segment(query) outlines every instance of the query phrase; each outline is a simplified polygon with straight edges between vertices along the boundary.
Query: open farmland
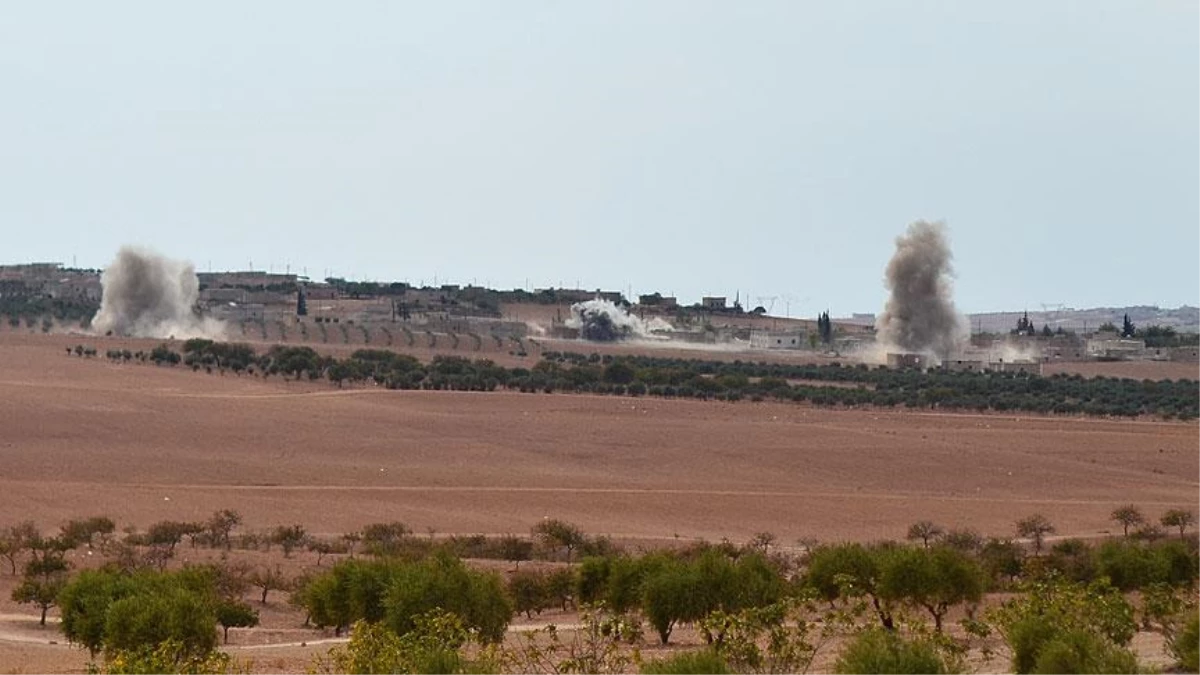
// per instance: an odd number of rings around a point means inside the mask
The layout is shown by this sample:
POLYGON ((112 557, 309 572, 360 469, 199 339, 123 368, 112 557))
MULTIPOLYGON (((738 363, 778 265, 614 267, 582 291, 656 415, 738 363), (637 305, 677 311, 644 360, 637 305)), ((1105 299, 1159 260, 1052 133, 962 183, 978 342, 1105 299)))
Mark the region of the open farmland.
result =
POLYGON ((1067 418, 834 410, 798 406, 504 393, 401 392, 226 376, 65 356, 71 338, 7 333, 0 337, 0 421, 6 470, 0 478, 0 504, 9 520, 34 519, 46 526, 79 514, 98 513, 143 526, 162 519, 197 519, 220 507, 238 509, 255 528, 298 521, 317 533, 340 533, 370 522, 395 519, 442 533, 523 532, 546 515, 573 521, 588 531, 638 539, 715 538, 748 539, 754 532, 773 531, 783 544, 810 537, 827 540, 899 537, 913 520, 924 518, 996 535, 1011 534, 1014 519, 1036 511, 1046 514, 1064 534, 1090 535, 1112 529, 1107 516, 1116 505, 1132 501, 1152 513, 1196 501, 1198 428, 1191 424, 1067 418))

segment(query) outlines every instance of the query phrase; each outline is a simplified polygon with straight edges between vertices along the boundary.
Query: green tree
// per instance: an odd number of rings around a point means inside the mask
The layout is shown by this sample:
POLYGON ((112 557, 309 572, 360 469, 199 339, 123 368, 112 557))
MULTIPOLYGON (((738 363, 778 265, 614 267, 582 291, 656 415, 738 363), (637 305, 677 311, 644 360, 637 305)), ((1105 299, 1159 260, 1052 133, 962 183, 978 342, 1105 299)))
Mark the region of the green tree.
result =
POLYGON ((43 538, 38 536, 28 543, 32 557, 26 566, 22 583, 13 590, 11 596, 14 601, 24 604, 33 604, 41 609, 40 625, 45 626, 48 609, 56 605, 58 596, 66 582, 66 575, 70 565, 64 559, 65 551, 71 547, 70 543, 60 538, 43 538))
POLYGON ((109 654, 127 651, 134 651, 176 639, 179 643, 184 657, 205 657, 217 647, 215 605, 211 598, 180 586, 169 585, 149 592, 139 592, 114 601, 106 610, 104 648, 109 654))
POLYGON ((934 621, 937 633, 942 631, 944 618, 951 607, 964 603, 977 603, 982 597, 984 586, 983 571, 975 561, 954 549, 939 546, 932 549, 901 549, 888 556, 882 568, 879 583, 881 595, 893 600, 918 606, 928 611, 934 621))
POLYGON ((929 547, 931 541, 936 540, 945 533, 944 528, 927 520, 922 520, 913 524, 908 528, 907 539, 911 541, 919 539, 921 540, 925 548, 929 547))
POLYGON ((412 530, 404 523, 396 521, 385 523, 374 523, 364 527, 361 534, 361 539, 364 549, 370 554, 382 556, 397 555, 408 536, 412 534, 412 530))
POLYGON ((301 525, 295 525, 287 526, 279 525, 271 532, 271 541, 277 544, 283 549, 285 558, 290 558, 292 552, 304 543, 306 535, 306 529, 301 525))
POLYGON ((225 600, 218 603, 216 607, 216 620, 223 628, 223 642, 228 644, 228 630, 232 627, 253 627, 259 624, 259 614, 244 602, 240 601, 225 600))
POLYGON ((269 592, 273 590, 286 590, 289 586, 288 579, 277 564, 273 567, 266 565, 256 569, 249 575, 247 580, 251 586, 258 588, 261 592, 260 601, 264 606, 267 602, 269 592))
POLYGON ((1131 338, 1135 336, 1136 332, 1136 326, 1130 319, 1129 315, 1125 313, 1121 333, 1122 337, 1131 338))
POLYGON ((1133 504, 1128 504, 1115 509, 1110 516, 1111 519, 1121 524, 1123 528, 1123 533, 1126 538, 1129 536, 1129 527, 1140 525, 1146 522, 1142 513, 1133 504))
POLYGON ((520 562, 530 560, 532 556, 533 542, 513 535, 506 535, 501 538, 499 543, 501 554, 505 560, 514 563, 514 569, 518 571, 520 562))
POLYGON ((232 530, 242 523, 241 515, 237 512, 230 510, 221 510, 214 513, 205 524, 211 544, 215 547, 223 547, 228 551, 232 546, 231 536, 232 530))
POLYGON ((30 543, 37 539, 39 535, 36 527, 32 521, 26 521, 17 525, 11 525, 0 530, 0 556, 7 560, 10 566, 10 574, 14 576, 17 574, 17 563, 18 559, 24 551, 28 550, 30 543))
POLYGON ((694 573, 682 564, 676 562, 665 566, 646 578, 642 585, 642 606, 648 620, 658 634, 662 644, 666 645, 676 623, 698 620, 702 615, 696 595, 702 590, 694 573))
POLYGON ((211 568, 203 567, 168 573, 145 571, 130 574, 116 569, 85 570, 68 582, 59 595, 63 633, 70 641, 85 647, 94 655, 103 650, 110 661, 122 654, 140 654, 172 641, 178 643, 178 655, 182 658, 204 660, 215 647, 217 638, 215 609, 218 599, 215 589, 216 572, 211 568))
POLYGON ((811 552, 805 584, 816 591, 819 596, 829 601, 841 598, 864 596, 869 599, 882 627, 888 630, 894 629, 895 623, 891 599, 881 592, 879 584, 882 564, 893 551, 892 547, 874 546, 869 548, 856 543, 817 547, 811 552))
POLYGON ((1189 510, 1179 509, 1170 509, 1164 513, 1160 519, 1161 524, 1165 527, 1179 528, 1180 538, 1183 539, 1186 529, 1195 524, 1195 517, 1193 512, 1189 510))
POLYGON ((565 548, 567 562, 571 560, 572 552, 586 541, 585 537, 578 527, 568 522, 557 519, 546 519, 534 526, 532 532, 535 539, 547 548, 565 548))
POLYGON ((1018 536, 1028 539, 1033 543, 1036 555, 1040 555, 1046 536, 1055 532, 1055 528, 1046 517, 1040 514, 1034 514, 1016 522, 1016 529, 1018 536))
POLYGON ((456 558, 440 553, 416 563, 394 565, 390 570, 384 601, 387 625, 401 636, 415 628, 414 618, 434 609, 440 609, 458 615, 467 627, 476 631, 482 641, 497 642, 502 639, 514 609, 497 574, 473 571, 456 558))
POLYGON ((81 520, 72 520, 62 526, 60 535, 63 540, 71 544, 72 548, 85 543, 89 549, 93 548, 98 538, 110 535, 115 531, 115 523, 110 518, 103 516, 96 516, 81 520))
POLYGON ((1132 607, 1117 589, 1100 580, 1086 586, 1053 577, 1025 583, 1014 597, 988 613, 988 617, 996 626, 1012 652, 1012 666, 1017 673, 1036 672, 1045 652, 1050 654, 1042 664, 1044 668, 1051 661, 1062 664, 1063 648, 1055 645, 1060 642, 1068 646, 1086 643, 1094 648, 1098 643, 1105 645, 1106 659, 1114 659, 1131 641, 1136 629, 1132 607))
POLYGON ((175 547, 179 544, 183 537, 195 531, 195 523, 172 521, 161 521, 153 524, 147 529, 147 541, 152 545, 166 546, 170 554, 174 554, 175 547))
POLYGON ((524 613, 527 618, 531 618, 534 612, 540 613, 547 605, 548 596, 545 575, 537 572, 526 571, 513 574, 508 580, 508 593, 513 602, 515 610, 519 613, 524 613))

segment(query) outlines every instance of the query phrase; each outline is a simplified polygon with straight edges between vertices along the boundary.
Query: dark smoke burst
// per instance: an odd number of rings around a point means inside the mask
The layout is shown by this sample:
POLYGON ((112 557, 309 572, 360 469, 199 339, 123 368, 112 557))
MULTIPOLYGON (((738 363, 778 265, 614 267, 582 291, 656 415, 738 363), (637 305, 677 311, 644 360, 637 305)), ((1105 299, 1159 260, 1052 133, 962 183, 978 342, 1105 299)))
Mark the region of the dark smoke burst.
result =
POLYGON ((960 348, 967 332, 967 325, 964 317, 957 312, 952 297, 952 256, 946 237, 946 229, 944 223, 919 220, 909 225, 906 233, 896 239, 896 251, 886 269, 885 280, 890 296, 876 324, 879 343, 905 352, 931 353, 943 361, 960 348))
POLYGON ((104 271, 101 278, 103 292, 100 308, 92 322, 93 331, 128 336, 161 338, 220 337, 221 327, 219 322, 199 316, 196 310, 199 286, 193 265, 185 261, 172 260, 147 250, 127 246, 120 249, 115 260, 104 271))

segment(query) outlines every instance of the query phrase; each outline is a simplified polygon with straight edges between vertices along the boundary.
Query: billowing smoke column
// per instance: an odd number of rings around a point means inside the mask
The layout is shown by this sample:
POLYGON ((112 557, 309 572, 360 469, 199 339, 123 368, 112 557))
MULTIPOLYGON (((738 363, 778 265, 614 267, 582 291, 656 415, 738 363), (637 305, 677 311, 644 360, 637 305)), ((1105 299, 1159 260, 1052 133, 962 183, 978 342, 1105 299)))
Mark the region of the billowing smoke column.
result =
POLYGON ((896 239, 896 251, 886 268, 885 283, 891 295, 877 321, 878 343, 905 352, 931 354, 940 360, 946 359, 959 348, 967 336, 968 325, 964 317, 957 312, 952 299, 952 256, 946 238, 946 229, 943 223, 919 220, 909 225, 906 233, 896 239))
POLYGON ((222 331, 220 322, 199 316, 194 309, 198 297, 199 283, 192 264, 185 261, 172 260, 147 250, 126 246, 119 250, 115 260, 104 271, 101 277, 102 297, 100 309, 92 321, 93 330, 102 334, 111 333, 124 336, 161 338, 220 337, 222 331))
POLYGON ((656 318, 646 321, 629 313, 611 301, 598 299, 574 304, 571 308, 571 317, 564 322, 569 327, 579 329, 581 338, 592 341, 613 341, 631 338, 653 338, 652 331, 672 330, 671 325, 662 319, 656 318))

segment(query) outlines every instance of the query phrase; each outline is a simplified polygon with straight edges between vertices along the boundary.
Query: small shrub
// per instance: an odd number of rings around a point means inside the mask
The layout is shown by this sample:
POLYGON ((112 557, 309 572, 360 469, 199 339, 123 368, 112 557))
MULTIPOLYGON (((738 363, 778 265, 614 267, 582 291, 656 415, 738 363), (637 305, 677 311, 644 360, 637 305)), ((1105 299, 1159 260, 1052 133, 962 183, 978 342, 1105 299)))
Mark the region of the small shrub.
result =
POLYGON ((641 672, 645 674, 664 675, 682 675, 707 673, 717 675, 724 675, 732 672, 722 658, 712 649, 682 652, 666 658, 644 662, 641 667, 641 672))

